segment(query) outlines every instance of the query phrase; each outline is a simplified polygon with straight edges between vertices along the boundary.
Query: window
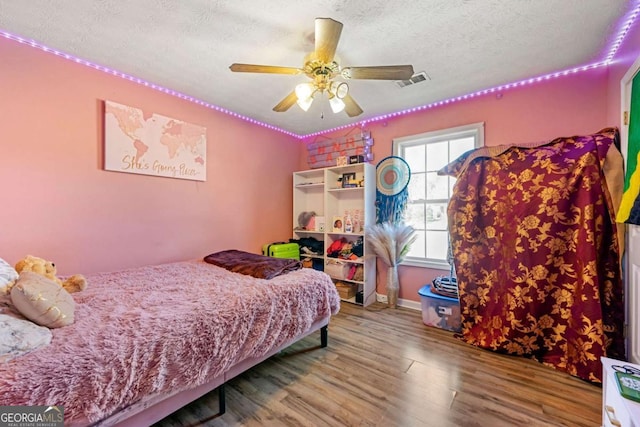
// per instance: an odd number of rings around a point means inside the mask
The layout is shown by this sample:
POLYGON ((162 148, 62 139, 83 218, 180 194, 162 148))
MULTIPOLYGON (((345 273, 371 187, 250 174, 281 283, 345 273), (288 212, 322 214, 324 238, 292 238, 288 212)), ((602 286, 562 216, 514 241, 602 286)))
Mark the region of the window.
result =
POLYGON ((394 155, 401 157, 407 162, 411 170, 411 177, 408 189, 408 200, 405 217, 406 222, 414 228, 418 236, 403 264, 443 269, 451 268, 447 262, 448 242, 448 227, 447 208, 456 178, 445 176, 439 176, 436 172, 462 154, 474 148, 484 145, 484 122, 468 125, 394 139, 393 144, 394 155))

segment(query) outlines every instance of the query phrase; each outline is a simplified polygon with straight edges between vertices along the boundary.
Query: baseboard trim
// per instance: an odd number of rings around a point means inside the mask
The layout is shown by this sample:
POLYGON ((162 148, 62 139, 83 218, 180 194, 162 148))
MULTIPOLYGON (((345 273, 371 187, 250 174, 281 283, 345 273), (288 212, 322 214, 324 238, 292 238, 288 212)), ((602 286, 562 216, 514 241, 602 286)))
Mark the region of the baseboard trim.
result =
MULTIPOLYGON (((421 311, 422 307, 421 308, 421 303, 416 301, 404 299, 398 299, 398 306, 401 307, 421 311)), ((386 303, 388 302, 387 295, 385 294, 376 293, 376 298, 377 302, 386 303)))

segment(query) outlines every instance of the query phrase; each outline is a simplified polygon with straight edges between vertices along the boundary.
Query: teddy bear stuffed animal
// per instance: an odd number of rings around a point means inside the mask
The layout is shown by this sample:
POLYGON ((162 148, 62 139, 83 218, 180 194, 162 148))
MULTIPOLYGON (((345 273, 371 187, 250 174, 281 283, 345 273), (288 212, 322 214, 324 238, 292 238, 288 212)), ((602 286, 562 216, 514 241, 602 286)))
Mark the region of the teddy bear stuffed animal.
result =
POLYGON ((64 281, 57 277, 57 270, 54 263, 41 258, 30 255, 26 255, 28 256, 17 262, 14 269, 19 273, 30 271, 39 274, 52 280, 65 289, 67 292, 72 293, 81 291, 85 289, 87 285, 85 277, 78 274, 68 277, 64 281))

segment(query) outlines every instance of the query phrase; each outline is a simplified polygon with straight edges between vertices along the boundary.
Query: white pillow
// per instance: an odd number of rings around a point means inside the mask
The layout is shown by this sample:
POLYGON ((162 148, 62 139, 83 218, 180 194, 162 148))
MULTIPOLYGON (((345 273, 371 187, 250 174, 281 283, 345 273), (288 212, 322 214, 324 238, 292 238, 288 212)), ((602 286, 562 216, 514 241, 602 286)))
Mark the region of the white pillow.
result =
POLYGON ((14 358, 49 344, 52 338, 52 333, 48 328, 34 324, 33 322, 16 318, 5 314, 0 314, 0 363, 9 361, 14 358))
POLYGON ((15 308, 25 317, 39 325, 54 328, 66 326, 72 324, 74 320, 75 303, 72 297, 67 291, 52 280, 33 272, 22 272, 18 280, 11 290, 11 299, 15 308))
POLYGON ((18 274, 14 267, 7 263, 7 262, 0 258, 0 305, 10 303, 10 294, 11 288, 15 282, 18 278, 18 274))

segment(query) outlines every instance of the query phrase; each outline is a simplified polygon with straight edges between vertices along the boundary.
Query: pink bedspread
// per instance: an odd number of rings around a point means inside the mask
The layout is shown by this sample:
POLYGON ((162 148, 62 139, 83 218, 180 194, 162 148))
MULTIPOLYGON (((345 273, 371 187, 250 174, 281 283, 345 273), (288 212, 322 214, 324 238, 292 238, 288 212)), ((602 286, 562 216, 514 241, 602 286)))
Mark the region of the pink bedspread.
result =
POLYGON ((326 274, 306 268, 269 280, 265 280, 234 273, 202 261, 189 261, 88 276, 89 289, 73 295, 76 302, 75 324, 54 330, 52 343, 48 346, 0 365, 0 405, 65 405, 65 425, 76 420, 98 421, 148 395, 189 389, 212 380, 245 358, 262 356, 275 347, 307 330, 316 320, 338 312, 340 301, 335 286, 326 274))

